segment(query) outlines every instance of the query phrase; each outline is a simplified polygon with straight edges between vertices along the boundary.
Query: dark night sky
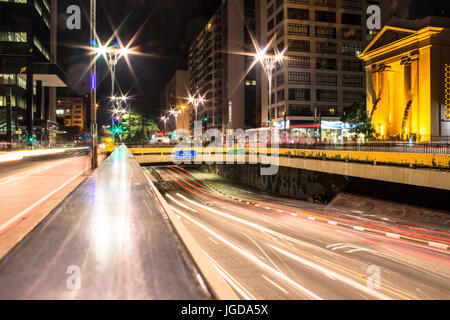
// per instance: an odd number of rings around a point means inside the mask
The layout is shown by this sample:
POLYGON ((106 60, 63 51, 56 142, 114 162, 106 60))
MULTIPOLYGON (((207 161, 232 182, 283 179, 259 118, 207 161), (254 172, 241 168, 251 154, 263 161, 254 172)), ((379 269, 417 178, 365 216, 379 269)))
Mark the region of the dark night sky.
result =
MULTIPOLYGON (((155 118, 161 113, 160 98, 163 87, 171 77, 176 69, 187 67, 187 54, 190 42, 207 22, 220 4, 221 0, 97 0, 97 31, 100 38, 104 43, 113 33, 111 25, 117 27, 124 22, 118 34, 123 42, 127 43, 139 29, 143 25, 142 30, 133 45, 138 46, 140 51, 153 56, 134 56, 130 58, 137 77, 137 83, 134 79, 125 61, 121 60, 117 68, 117 74, 121 89, 136 97, 131 106, 155 118)), ((58 4, 59 18, 59 43, 58 62, 67 73, 70 88, 78 94, 84 94, 88 92, 89 84, 88 76, 81 80, 83 72, 87 68, 89 60, 85 50, 74 48, 74 44, 86 46, 89 42, 89 26, 87 18, 89 6, 89 0, 59 0, 58 4), (67 17, 65 13, 68 6, 74 4, 79 4, 86 18, 82 22, 82 30, 69 30, 65 27, 67 17)), ((98 99, 103 99, 110 95, 110 76, 107 71, 105 62, 101 61, 98 65, 98 78, 99 84, 98 99)))

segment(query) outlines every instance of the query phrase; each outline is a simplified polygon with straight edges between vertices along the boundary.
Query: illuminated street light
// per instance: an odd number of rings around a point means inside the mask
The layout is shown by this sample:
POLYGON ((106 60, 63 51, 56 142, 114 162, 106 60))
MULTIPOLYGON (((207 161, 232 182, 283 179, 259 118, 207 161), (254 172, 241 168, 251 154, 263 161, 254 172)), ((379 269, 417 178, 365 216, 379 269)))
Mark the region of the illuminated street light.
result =
POLYGON ((195 120, 197 123, 198 119, 198 107, 199 105, 204 103, 205 101, 205 100, 199 93, 199 98, 197 99, 191 96, 190 95, 189 100, 188 98, 189 104, 193 105, 195 110, 195 120))
POLYGON ((284 51, 280 52, 275 55, 270 55, 266 54, 267 48, 264 48, 256 54, 255 59, 260 62, 267 71, 268 79, 269 94, 268 107, 268 124, 271 120, 271 115, 272 83, 273 73, 276 67, 276 64, 282 62, 284 58, 284 51))

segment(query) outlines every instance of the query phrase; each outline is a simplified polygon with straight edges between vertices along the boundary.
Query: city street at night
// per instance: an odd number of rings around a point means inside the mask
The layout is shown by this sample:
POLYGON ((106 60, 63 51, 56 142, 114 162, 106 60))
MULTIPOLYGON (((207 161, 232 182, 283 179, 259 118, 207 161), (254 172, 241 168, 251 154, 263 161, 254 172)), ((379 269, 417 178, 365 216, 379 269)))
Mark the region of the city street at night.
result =
POLYGON ((0 0, 0 302, 20 317, 21 313, 92 316, 84 307, 94 307, 102 318, 136 315, 174 320, 233 319, 294 319, 311 314, 315 317, 409 317, 419 310, 446 314, 450 297, 450 0, 89 0, 0 0))
POLYGON ((450 243, 449 233, 388 225, 382 227, 367 221, 358 221, 345 214, 327 218, 326 208, 298 201, 289 201, 285 203, 280 199, 262 196, 242 188, 227 184, 214 175, 185 170, 180 167, 166 167, 146 168, 147 175, 152 176, 152 169, 163 179, 159 188, 174 211, 199 243, 213 264, 218 268, 243 299, 446 299, 450 297, 449 267, 450 255, 448 250, 442 250, 380 234, 365 233, 364 229, 370 228, 383 230, 387 233, 397 233, 424 240, 436 239, 446 244, 450 243), (374 265, 379 266, 384 279, 380 290, 368 289, 365 284, 368 276, 367 269, 374 265), (216 191, 213 187, 216 180, 221 181, 221 192, 216 191))

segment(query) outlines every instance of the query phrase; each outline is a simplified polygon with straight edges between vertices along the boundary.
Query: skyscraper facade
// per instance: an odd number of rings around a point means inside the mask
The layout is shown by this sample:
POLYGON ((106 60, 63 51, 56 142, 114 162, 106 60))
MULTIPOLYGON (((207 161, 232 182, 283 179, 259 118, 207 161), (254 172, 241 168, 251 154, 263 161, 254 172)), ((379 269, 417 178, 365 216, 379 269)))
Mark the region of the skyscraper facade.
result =
POLYGON ((288 129, 301 128, 325 120, 339 120, 345 107, 357 103, 362 103, 365 98, 365 79, 362 62, 356 56, 361 53, 370 38, 366 21, 366 12, 368 3, 364 0, 262 0, 258 12, 260 19, 259 42, 264 45, 274 38, 274 46, 280 52, 285 50, 285 60, 277 65, 272 80, 272 93, 269 100, 267 77, 261 72, 262 104, 262 126, 276 126, 288 129))

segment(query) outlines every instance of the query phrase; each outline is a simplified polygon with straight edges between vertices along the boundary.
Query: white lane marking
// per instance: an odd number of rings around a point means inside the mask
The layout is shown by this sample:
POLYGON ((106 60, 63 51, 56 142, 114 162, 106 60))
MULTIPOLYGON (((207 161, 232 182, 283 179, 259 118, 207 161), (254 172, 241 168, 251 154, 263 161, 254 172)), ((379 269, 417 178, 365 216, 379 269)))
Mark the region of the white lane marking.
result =
POLYGON ((331 244, 326 246, 326 248, 329 248, 340 245, 343 245, 343 243, 338 243, 334 244, 331 244))
POLYGON ((365 231, 365 228, 364 227, 354 226, 353 225, 353 229, 359 231, 365 231))
POLYGON ((247 290, 235 279, 227 272, 210 256, 203 250, 203 253, 208 257, 215 268, 228 283, 246 300, 256 300, 256 298, 247 290))
POLYGON ((332 221, 328 221, 328 224, 334 225, 338 225, 338 222, 332 221))
POLYGON ((194 212, 197 213, 197 211, 196 210, 185 205, 175 199, 170 195, 167 192, 165 195, 174 202, 180 206, 184 208, 194 212))
POLYGON ((435 248, 446 250, 448 250, 449 246, 441 243, 431 242, 429 242, 428 245, 435 248))
POLYGON ((11 225, 13 223, 18 220, 33 209, 42 203, 61 190, 85 172, 89 170, 90 170, 90 168, 86 168, 68 180, 63 184, 59 187, 48 194, 30 206, 21 212, 10 219, 0 226, 0 232, 1 232, 11 225))
POLYGON ((386 235, 385 233, 386 237, 397 239, 400 239, 401 237, 400 235, 391 233, 386 233, 386 235))
POLYGON ((260 260, 255 256, 249 253, 243 249, 227 240, 199 222, 183 213, 179 210, 171 206, 172 209, 182 216, 206 231, 216 238, 224 243, 228 246, 255 263, 262 268, 265 269, 279 277, 305 294, 314 299, 318 300, 322 300, 322 298, 307 289, 277 270, 269 266, 260 260))
POLYGON ((219 244, 217 241, 210 237, 208 237, 208 239, 217 245, 219 244))
POLYGON ((314 217, 308 217, 309 220, 315 221, 317 219, 314 217))
POLYGON ((281 291, 286 294, 290 293, 289 292, 278 284, 273 281, 264 275, 262 275, 262 279, 263 278, 275 287, 279 289, 281 291))
POLYGON ((367 287, 351 279, 341 275, 327 268, 321 266, 313 262, 293 254, 275 246, 269 244, 270 247, 282 254, 300 263, 308 266, 326 275, 334 278, 337 280, 342 282, 370 295, 382 300, 391 300, 391 298, 373 289, 367 287))
POLYGON ((294 213, 290 213, 290 215, 294 217, 298 217, 298 214, 294 213))
POLYGON ((65 160, 59 161, 56 163, 50 165, 39 167, 35 169, 32 169, 23 173, 18 174, 0 179, 0 185, 6 184, 14 181, 22 179, 34 174, 44 171, 49 170, 53 168, 61 165, 68 160, 66 158, 65 160))

